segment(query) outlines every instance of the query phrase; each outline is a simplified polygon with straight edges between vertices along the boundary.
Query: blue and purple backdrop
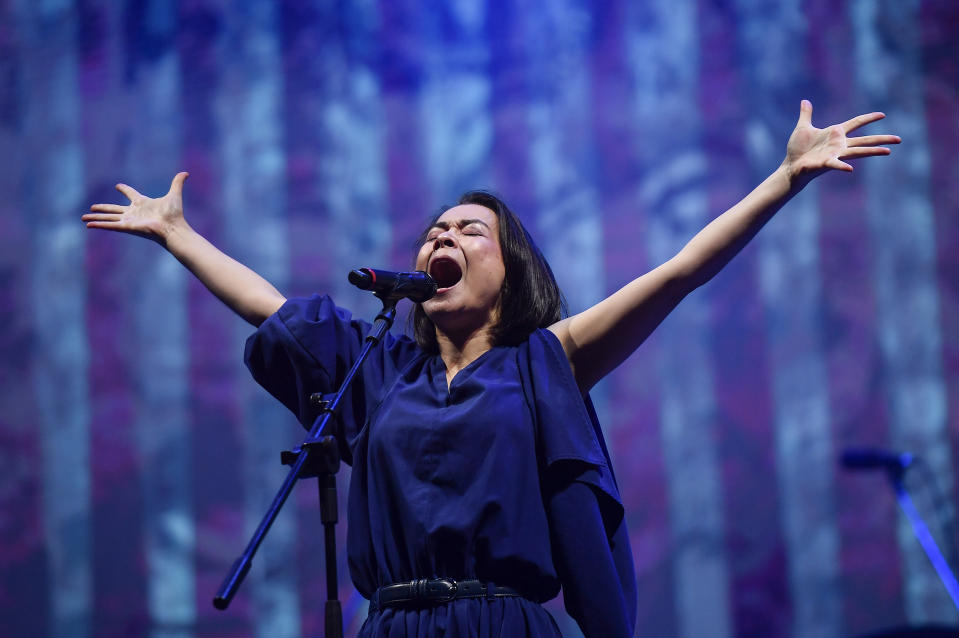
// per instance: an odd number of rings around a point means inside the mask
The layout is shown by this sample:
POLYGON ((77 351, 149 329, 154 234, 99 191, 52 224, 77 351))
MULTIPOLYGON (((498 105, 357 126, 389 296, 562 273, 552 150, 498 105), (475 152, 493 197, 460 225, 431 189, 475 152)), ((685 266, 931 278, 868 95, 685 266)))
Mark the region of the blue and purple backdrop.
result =
MULTIPOLYGON (((251 381, 240 360, 249 327, 227 311, 158 246, 138 238, 85 229, 78 218, 94 202, 125 201, 112 187, 122 180, 151 195, 164 194, 175 171, 188 170, 186 213, 198 231, 293 295, 325 290, 362 317, 372 315, 376 301, 345 282, 349 269, 366 265, 402 269, 410 264, 414 237, 430 214, 468 188, 493 188, 519 211, 550 260, 575 312, 674 254, 693 233, 778 166, 802 98, 812 99, 820 126, 875 109, 889 117, 871 129, 903 136, 892 157, 863 161, 853 174, 827 174, 798 196, 719 277, 689 297, 646 344, 594 391, 628 510, 639 588, 639 636, 839 638, 902 624, 959 623, 959 616, 901 515, 882 473, 844 474, 835 461, 844 446, 873 445, 920 454, 944 495, 932 497, 924 473, 908 473, 920 507, 941 541, 955 513, 959 424, 959 3, 951 0, 558 0, 542 3, 449 1, 1 0, 0 8, 0 294, 4 324, 0 342, 0 633, 4 636, 298 637, 322 633, 323 558, 315 487, 302 483, 267 538, 242 590, 226 613, 213 610, 211 598, 285 474, 277 456, 303 435, 294 419, 251 381)), ((367 604, 350 586, 343 560, 341 589, 348 632, 357 631, 367 604)), ((554 603, 565 634, 579 632, 554 603)))

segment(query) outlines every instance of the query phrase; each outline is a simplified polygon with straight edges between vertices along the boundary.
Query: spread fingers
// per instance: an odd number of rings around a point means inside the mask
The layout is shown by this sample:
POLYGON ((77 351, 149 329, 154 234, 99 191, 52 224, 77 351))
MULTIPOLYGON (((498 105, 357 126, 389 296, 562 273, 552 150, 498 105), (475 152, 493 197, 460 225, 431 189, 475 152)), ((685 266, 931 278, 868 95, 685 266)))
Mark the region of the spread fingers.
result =
POLYGON ((120 192, 125 195, 132 201, 142 196, 137 190, 130 186, 122 183, 118 183, 115 188, 120 192))
POLYGON ((843 159, 854 159, 864 157, 872 156, 889 155, 891 151, 887 148, 883 147, 858 147, 856 148, 847 148, 840 157, 843 159))
POLYGON ((901 142, 901 138, 899 136, 891 135, 871 135, 869 136, 865 136, 849 138, 847 141, 847 147, 857 147, 876 146, 886 144, 897 144, 901 142))
POLYGON ((90 211, 97 212, 121 214, 125 212, 126 207, 124 206, 112 204, 95 204, 90 207, 90 211))
POLYGON ((119 221, 122 217, 122 215, 113 213, 90 213, 82 215, 81 220, 85 222, 102 221, 109 221, 107 222, 119 221))
POLYGON ((872 112, 855 117, 848 120, 840 125, 845 133, 848 133, 867 124, 884 118, 885 114, 881 112, 872 112))

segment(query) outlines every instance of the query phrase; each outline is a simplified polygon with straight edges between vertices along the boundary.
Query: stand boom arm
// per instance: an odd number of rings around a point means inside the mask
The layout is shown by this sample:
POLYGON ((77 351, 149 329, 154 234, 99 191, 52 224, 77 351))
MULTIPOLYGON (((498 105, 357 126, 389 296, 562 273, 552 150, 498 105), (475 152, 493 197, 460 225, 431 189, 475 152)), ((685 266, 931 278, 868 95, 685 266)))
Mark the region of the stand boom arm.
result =
MULTIPOLYGON (((316 420, 307 437, 295 451, 295 460, 291 460, 291 469, 240 558, 236 560, 213 600, 213 606, 220 610, 227 608, 251 566, 252 559, 299 477, 305 476, 304 469, 312 451, 322 452, 323 440, 329 423, 335 416, 339 408, 341 400, 373 346, 377 344, 391 327, 395 318, 397 299, 382 298, 383 308, 374 321, 374 325, 366 339, 364 346, 330 404, 316 420)), ((330 598, 336 600, 335 595, 330 598)), ((339 462, 337 457, 336 467, 339 462)), ((336 468, 331 473, 335 474, 336 468)))

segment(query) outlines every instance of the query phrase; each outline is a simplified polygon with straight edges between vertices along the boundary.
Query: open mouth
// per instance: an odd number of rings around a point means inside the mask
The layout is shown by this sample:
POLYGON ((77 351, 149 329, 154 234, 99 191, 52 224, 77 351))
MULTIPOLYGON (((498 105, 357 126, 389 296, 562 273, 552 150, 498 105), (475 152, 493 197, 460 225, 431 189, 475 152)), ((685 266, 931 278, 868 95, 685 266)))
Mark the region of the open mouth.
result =
POLYGON ((446 257, 438 257, 429 265, 429 274, 437 283, 438 289, 442 290, 453 286, 461 280, 462 276, 462 272, 458 263, 453 259, 446 257))

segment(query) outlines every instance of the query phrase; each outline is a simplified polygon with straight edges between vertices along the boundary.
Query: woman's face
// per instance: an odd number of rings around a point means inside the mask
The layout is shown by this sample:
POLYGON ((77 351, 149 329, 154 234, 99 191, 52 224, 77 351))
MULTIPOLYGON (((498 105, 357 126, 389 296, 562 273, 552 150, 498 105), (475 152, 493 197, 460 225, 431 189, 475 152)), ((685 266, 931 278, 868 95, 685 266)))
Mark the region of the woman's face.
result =
POLYGON ((498 320, 498 302, 505 275, 505 270, 499 240, 498 218, 489 208, 475 204, 466 204, 454 207, 443 213, 429 230, 417 256, 416 268, 427 272, 437 281, 438 289, 435 296, 422 304, 424 311, 440 330, 448 334, 462 330, 473 331, 479 328, 494 326, 498 320))

